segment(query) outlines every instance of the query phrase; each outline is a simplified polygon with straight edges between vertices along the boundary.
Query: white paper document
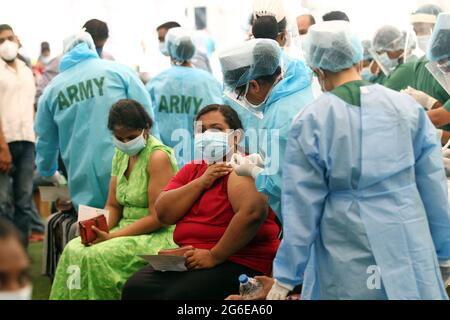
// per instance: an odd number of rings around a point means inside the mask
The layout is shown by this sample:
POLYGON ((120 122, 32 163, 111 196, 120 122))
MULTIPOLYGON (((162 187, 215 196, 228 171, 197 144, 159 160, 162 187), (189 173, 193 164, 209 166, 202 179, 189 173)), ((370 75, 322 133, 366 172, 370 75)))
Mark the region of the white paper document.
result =
POLYGON ((105 216, 108 223, 109 223, 109 211, 107 210, 100 209, 89 207, 90 206, 79 205, 78 218, 78 222, 89 220, 97 217, 103 215, 105 216))
POLYGON ((70 199, 70 194, 69 190, 67 186, 51 186, 49 187, 39 187, 40 195, 42 201, 45 202, 54 202, 58 200, 63 201, 69 201, 70 199))
POLYGON ((148 262, 156 271, 160 271, 183 272, 187 271, 185 264, 186 258, 181 256, 154 255, 150 255, 146 256, 139 256, 148 262))

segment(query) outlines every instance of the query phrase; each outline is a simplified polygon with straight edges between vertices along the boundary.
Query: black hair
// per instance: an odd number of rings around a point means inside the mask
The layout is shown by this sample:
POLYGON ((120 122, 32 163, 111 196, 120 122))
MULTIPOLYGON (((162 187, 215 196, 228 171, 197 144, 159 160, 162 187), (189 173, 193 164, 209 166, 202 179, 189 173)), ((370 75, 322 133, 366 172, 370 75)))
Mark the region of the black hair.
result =
POLYGON ((275 17, 271 16, 261 16, 253 23, 252 32, 253 36, 257 39, 269 39, 276 40, 278 36, 279 32, 278 31, 278 24, 275 17))
POLYGON ((108 129, 113 132, 116 127, 122 127, 133 130, 138 130, 151 129, 153 125, 153 121, 142 105, 138 102, 134 100, 128 99, 123 99, 114 104, 111 109, 109 114, 108 125, 108 129))
MULTIPOLYGON (((284 18, 279 22, 277 22, 275 17, 273 16, 270 17, 273 17, 275 20, 275 22, 277 26, 277 32, 278 34, 286 31, 287 27, 287 22, 286 18, 284 18)), ((257 14, 255 18, 254 16, 251 24, 253 27, 257 21, 262 18, 270 16, 271 15, 267 15, 259 16, 257 14)), ((269 23, 272 24, 273 24, 273 20, 269 23)), ((268 21, 266 18, 265 21, 268 21)))
POLYGON ((156 30, 158 31, 162 29, 171 30, 169 29, 180 27, 182 26, 177 22, 173 21, 169 21, 171 22, 167 22, 159 26, 158 26, 156 30))
POLYGON ((42 42, 41 45, 41 52, 50 51, 50 44, 47 42, 42 42))
POLYGON ((41 45, 41 49, 44 50, 50 50, 50 44, 47 42, 42 42, 41 45))
POLYGON ((284 32, 286 31, 287 27, 287 22, 286 18, 284 18, 279 22, 278 23, 278 29, 279 33, 284 32))
POLYGON ((328 13, 323 16, 323 21, 338 21, 343 20, 341 21, 346 21, 350 22, 350 20, 347 14, 341 11, 333 11, 328 13))
POLYGON ((1 24, 0 27, 0 33, 6 31, 10 31, 14 32, 11 26, 7 24, 1 24))
POLYGON ((229 106, 227 105, 222 105, 214 104, 212 105, 206 106, 205 108, 201 109, 199 113, 197 114, 195 122, 199 122, 200 118, 209 113, 218 111, 219 112, 223 115, 227 124, 230 128, 232 130, 243 130, 243 126, 241 121, 236 111, 229 106))
POLYGON ((432 56, 437 58, 438 59, 442 59, 450 57, 450 30, 441 30, 437 33, 436 37, 431 46, 431 54, 432 56))
POLYGON ((97 19, 94 19, 87 21, 83 27, 84 28, 86 28, 86 32, 88 32, 92 37, 95 43, 97 43, 97 41, 101 41, 105 40, 109 38, 109 30, 108 25, 104 22, 97 19))

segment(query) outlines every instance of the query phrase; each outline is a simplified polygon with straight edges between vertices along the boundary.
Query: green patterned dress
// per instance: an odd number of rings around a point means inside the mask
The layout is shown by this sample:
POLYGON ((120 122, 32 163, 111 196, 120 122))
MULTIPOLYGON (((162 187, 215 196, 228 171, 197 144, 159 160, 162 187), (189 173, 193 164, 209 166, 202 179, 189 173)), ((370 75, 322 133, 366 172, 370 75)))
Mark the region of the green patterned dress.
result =
MULTIPOLYGON (((175 248, 176 246, 173 240, 173 233, 174 227, 169 227, 147 235, 117 238, 89 247, 82 246, 80 238, 76 238, 68 244, 60 258, 50 297, 51 300, 116 300, 121 298, 121 292, 126 280, 147 264, 137 256, 155 254, 162 249, 175 248)), ((129 157, 121 151, 117 151, 113 160, 112 176, 117 177, 117 187, 116 196, 118 201, 123 207, 123 215, 117 228, 110 231, 113 232, 132 224, 142 218, 148 215, 148 186, 150 178, 147 169, 151 154, 158 149, 165 152, 170 158, 174 174, 177 170, 176 160, 172 150, 154 138, 150 137, 144 150, 139 154, 138 159, 128 179, 124 176, 128 167, 129 157)))

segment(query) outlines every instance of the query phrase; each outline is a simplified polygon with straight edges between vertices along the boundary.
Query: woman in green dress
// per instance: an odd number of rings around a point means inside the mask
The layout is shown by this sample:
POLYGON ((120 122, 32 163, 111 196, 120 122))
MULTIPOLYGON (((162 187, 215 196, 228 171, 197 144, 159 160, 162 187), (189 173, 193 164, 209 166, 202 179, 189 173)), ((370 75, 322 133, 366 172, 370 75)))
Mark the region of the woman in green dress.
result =
POLYGON ((60 259, 50 296, 51 300, 111 300, 120 299, 123 285, 129 277, 147 264, 138 255, 152 255, 163 249, 176 248, 173 239, 173 227, 163 226, 158 220, 154 205, 160 193, 177 171, 176 160, 172 150, 153 137, 150 132, 153 122, 144 109, 138 102, 130 100, 121 100, 111 108, 108 127, 113 133, 113 140, 117 149, 113 161, 109 196, 105 209, 110 212, 109 220, 110 234, 94 229, 97 234, 97 240, 88 247, 82 245, 80 237, 68 243, 60 259))

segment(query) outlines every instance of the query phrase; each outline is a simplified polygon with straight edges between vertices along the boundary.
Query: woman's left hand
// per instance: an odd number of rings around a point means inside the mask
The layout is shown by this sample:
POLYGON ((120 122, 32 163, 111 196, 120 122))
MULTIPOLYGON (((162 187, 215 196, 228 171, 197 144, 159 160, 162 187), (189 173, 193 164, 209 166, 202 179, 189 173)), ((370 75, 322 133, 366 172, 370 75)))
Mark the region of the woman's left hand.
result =
POLYGON ((185 254, 186 260, 185 264, 188 270, 194 270, 209 269, 213 268, 221 263, 219 260, 214 257, 210 250, 200 249, 194 249, 189 251, 185 254))
POLYGON ((107 241, 113 238, 111 234, 100 230, 94 226, 92 226, 92 230, 96 233, 97 237, 96 240, 89 244, 92 245, 99 244, 99 243, 107 241))

